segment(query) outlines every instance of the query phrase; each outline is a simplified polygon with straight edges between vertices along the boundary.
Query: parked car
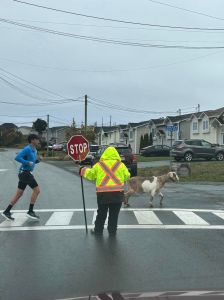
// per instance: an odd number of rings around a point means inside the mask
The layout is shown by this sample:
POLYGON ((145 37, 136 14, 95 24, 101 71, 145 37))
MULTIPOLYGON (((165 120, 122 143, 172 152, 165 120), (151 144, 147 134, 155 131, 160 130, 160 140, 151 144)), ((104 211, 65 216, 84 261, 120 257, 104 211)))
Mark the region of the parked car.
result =
POLYGON ((140 155, 145 156, 169 156, 171 148, 169 146, 163 145, 153 145, 155 146, 150 146, 140 149, 140 155))
POLYGON ((224 158, 224 147, 222 147, 216 144, 212 144, 202 139, 189 139, 187 140, 179 140, 174 142, 173 147, 170 153, 170 155, 175 158, 174 159, 178 161, 182 159, 189 162, 193 160, 191 159, 198 158, 203 158, 207 160, 214 158, 219 161, 222 161, 224 158))
POLYGON ((55 144, 52 146, 52 150, 57 151, 62 151, 64 147, 64 145, 62 144, 55 144))
MULTIPOLYGON (((131 174, 131 176, 137 176, 137 156, 132 153, 132 149, 125 144, 114 143, 116 144, 112 144, 108 145, 111 146, 115 147, 119 154, 121 158, 121 160, 126 166, 131 174)), ((98 150, 94 160, 94 163, 98 162, 105 149, 109 146, 107 145, 102 145, 104 146, 100 146, 99 150, 98 150)))
POLYGON ((82 165, 87 164, 91 165, 91 167, 94 163, 95 157, 100 146, 98 145, 91 145, 89 146, 90 150, 90 151, 85 160, 81 162, 82 165))

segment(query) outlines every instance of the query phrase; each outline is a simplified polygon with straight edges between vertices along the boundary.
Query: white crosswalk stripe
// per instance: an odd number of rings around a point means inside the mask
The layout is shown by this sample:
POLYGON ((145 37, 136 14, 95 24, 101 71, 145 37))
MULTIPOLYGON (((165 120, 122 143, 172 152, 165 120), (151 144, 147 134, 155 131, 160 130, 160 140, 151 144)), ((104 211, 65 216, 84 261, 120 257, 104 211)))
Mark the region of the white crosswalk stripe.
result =
POLYGON ((135 216, 139 224, 147 224, 160 225, 163 223, 160 220, 153 211, 134 211, 135 216))
POLYGON ((65 225, 69 225, 71 220, 74 213, 72 212, 54 212, 45 224, 47 226, 57 225, 60 226, 65 225))
MULTIPOLYGON (((119 216, 118 227, 121 229, 158 229, 156 230, 193 229, 224 230, 224 210, 180 209, 148 209, 131 208, 127 209, 122 209, 119 216), (214 215, 218 217, 215 220, 214 215), (178 219, 183 222, 178 222, 178 219)), ((75 230, 85 229, 84 222, 83 209, 37 209, 36 211, 40 216, 40 222, 33 222, 27 218, 25 210, 16 210, 12 211, 15 221, 4 220, 0 215, 0 231, 8 231, 53 230, 75 230)), ((89 208, 87 211, 87 218, 88 228, 93 228, 97 212, 97 208, 89 208)), ((105 224, 105 229, 108 222, 108 217, 105 224)))
POLYGON ((213 212, 213 214, 224 220, 224 212, 213 212))
POLYGON ((0 225, 0 227, 13 227, 22 226, 27 220, 27 218, 26 213, 16 213, 11 215, 13 216, 11 217, 15 217, 15 220, 13 221, 7 220, 3 221, 0 225))
POLYGON ((182 220, 185 224, 190 225, 208 225, 210 224, 203 219, 197 215, 193 212, 187 211, 173 211, 176 216, 182 220))
MULTIPOLYGON (((97 213, 97 211, 94 211, 92 222, 93 226, 95 224, 97 213)), ((105 225, 108 225, 108 214, 107 217, 105 221, 105 225)))

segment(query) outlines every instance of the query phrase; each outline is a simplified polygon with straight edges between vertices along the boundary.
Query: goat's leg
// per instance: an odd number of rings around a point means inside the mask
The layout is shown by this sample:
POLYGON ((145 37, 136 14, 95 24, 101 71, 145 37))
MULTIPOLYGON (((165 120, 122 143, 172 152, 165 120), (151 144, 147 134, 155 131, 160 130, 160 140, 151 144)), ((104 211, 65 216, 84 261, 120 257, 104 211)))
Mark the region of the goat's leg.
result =
POLYGON ((149 206, 152 207, 153 207, 153 201, 155 193, 153 192, 150 193, 150 197, 149 206))
POLYGON ((163 202, 164 196, 161 192, 159 193, 160 197, 160 206, 162 207, 163 206, 163 202))
POLYGON ((131 189, 129 190, 125 193, 124 194, 124 207, 126 208, 130 206, 128 202, 129 199, 131 195, 132 195, 136 192, 135 191, 131 189))

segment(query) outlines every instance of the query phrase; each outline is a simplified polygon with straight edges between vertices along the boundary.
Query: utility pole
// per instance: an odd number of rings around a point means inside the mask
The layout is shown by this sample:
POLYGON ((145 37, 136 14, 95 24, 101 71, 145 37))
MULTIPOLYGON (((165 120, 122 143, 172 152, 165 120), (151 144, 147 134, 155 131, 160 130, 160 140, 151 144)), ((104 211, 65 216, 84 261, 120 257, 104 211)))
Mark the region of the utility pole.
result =
POLYGON ((47 158, 49 155, 49 113, 47 116, 47 158))
POLYGON ((197 108, 197 112, 200 112, 200 104, 198 104, 197 108))
POLYGON ((87 133, 87 100, 88 102, 87 98, 88 98, 86 94, 85 96, 85 136, 87 133))
POLYGON ((112 116, 110 114, 110 126, 111 128, 112 120, 112 116))
POLYGON ((177 112, 180 117, 181 114, 181 109, 177 109, 179 110, 177 112))

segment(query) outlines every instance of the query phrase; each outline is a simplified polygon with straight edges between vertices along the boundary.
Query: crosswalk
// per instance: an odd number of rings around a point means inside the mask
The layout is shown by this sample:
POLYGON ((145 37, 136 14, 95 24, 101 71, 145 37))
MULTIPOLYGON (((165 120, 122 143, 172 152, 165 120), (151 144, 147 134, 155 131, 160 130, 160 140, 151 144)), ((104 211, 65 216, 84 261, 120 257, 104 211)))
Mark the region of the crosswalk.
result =
MULTIPOLYGON (((215 229, 224 230, 224 210, 194 209, 163 209, 161 208, 147 209, 129 208, 127 209, 121 209, 119 220, 119 228, 122 229, 215 229)), ((18 210, 12 211, 13 213, 14 221, 9 221, 0 216, 0 231, 15 231, 48 230, 85 229, 83 213, 83 209, 41 209, 36 211, 40 216, 40 221, 34 221, 27 218, 25 210, 18 210)), ((86 212, 88 227, 93 228, 97 213, 96 208, 88 208, 86 212)), ((108 223, 108 217, 105 223, 105 228, 108 223)))

